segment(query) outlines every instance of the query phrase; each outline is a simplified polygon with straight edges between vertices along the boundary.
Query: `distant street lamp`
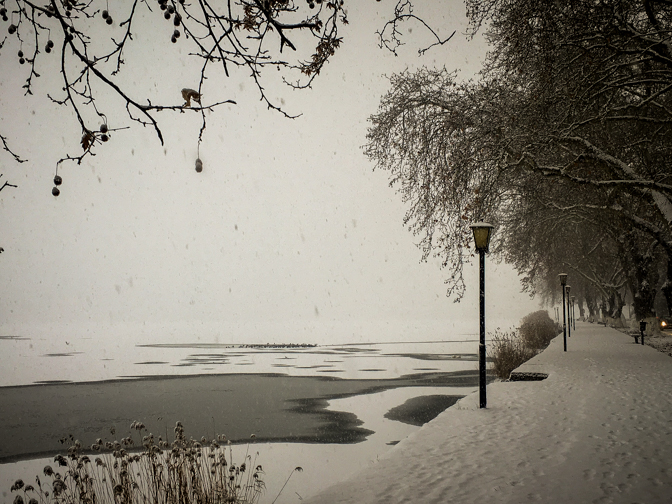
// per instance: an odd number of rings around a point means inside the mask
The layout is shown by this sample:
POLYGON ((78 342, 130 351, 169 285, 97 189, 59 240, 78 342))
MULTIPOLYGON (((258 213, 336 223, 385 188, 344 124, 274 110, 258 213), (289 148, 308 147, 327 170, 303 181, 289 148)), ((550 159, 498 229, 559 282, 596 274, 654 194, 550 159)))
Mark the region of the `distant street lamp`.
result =
POLYGON ((571 288, 568 284, 565 288, 566 289, 567 299, 567 315, 569 320, 568 329, 568 337, 571 337, 571 322, 570 301, 570 294, 571 288))
POLYGON ((567 278, 568 275, 565 273, 561 273, 558 275, 562 287, 563 303, 562 309, 563 313, 563 331, 564 351, 567 352, 567 339, 566 322, 565 299, 565 290, 567 278))
POLYGON ((480 274, 480 331, 479 354, 479 396, 480 408, 485 408, 487 404, 486 395, 486 365, 485 332, 485 254, 489 252, 489 245, 492 232, 494 226, 484 222, 479 222, 469 225, 473 232, 475 247, 479 254, 480 274))
POLYGON ((571 314, 572 312, 571 322, 573 326, 573 329, 576 330, 575 323, 576 319, 575 314, 575 296, 571 296, 571 314))

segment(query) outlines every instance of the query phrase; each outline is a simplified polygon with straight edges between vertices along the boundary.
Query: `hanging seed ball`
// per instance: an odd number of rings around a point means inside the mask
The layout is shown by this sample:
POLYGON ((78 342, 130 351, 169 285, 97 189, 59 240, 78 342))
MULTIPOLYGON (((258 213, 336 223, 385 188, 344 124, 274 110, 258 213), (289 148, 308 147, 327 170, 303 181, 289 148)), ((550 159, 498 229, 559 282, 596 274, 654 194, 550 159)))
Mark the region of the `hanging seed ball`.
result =
POLYGON ((19 62, 21 65, 25 64, 25 59, 23 58, 19 58, 19 62))
POLYGON ((180 31, 176 29, 175 31, 174 29, 173 37, 178 38, 179 38, 181 34, 180 35, 180 31))
POLYGON ((169 5, 167 8, 168 12, 171 14, 173 14, 175 11, 175 9, 173 5, 169 5))
POLYGON ((179 26, 181 21, 181 17, 179 13, 176 13, 174 17, 174 24, 175 26, 179 26))
POLYGON ((104 134, 103 133, 100 137, 101 141, 106 142, 110 139, 109 138, 108 135, 104 134))
POLYGON ((113 20, 111 16, 108 16, 107 20, 106 18, 106 22, 109 26, 110 25, 113 23, 113 20))
POLYGON ((171 38, 171 42, 174 43, 178 42, 177 41, 177 38, 174 34, 171 38))
POLYGON ((167 8, 166 4, 164 3, 165 4, 160 4, 160 9, 162 10, 166 10, 167 8))
POLYGON ((109 16, 109 14, 107 10, 103 10, 101 15, 103 19, 107 19, 109 16))
POLYGON ((195 164, 195 168, 196 172, 200 173, 203 169, 203 165, 201 160, 199 159, 201 158, 197 158, 195 164))
POLYGON ((2 7, 1 9, 0 7, 0 16, 6 16, 7 11, 6 8, 2 7))
POLYGON ((58 186, 62 184, 62 177, 58 175, 57 174, 54 178, 54 183, 57 187, 58 186))
POLYGON ((76 30, 74 26, 70 26, 69 30, 72 34, 76 33, 76 30))
POLYGON ((10 35, 15 33, 17 29, 17 26, 13 24, 10 24, 9 28, 8 26, 8 31, 10 35))
POLYGON ((172 17, 171 16, 170 12, 166 11, 164 15, 164 17, 167 21, 168 20, 172 17))
POLYGON ((59 196, 60 192, 60 191, 57 186, 52 189, 52 195, 56 197, 59 196))
POLYGON ((100 132, 104 134, 108 132, 108 127, 106 123, 102 123, 100 127, 100 132))
POLYGON ((50 53, 51 51, 51 47, 48 45, 45 46, 45 51, 46 53, 50 53))
POLYGON ((54 42, 52 40, 48 40, 47 45, 47 47, 52 48, 54 47, 54 42))
POLYGON ((24 54, 22 50, 19 50, 18 52, 18 56, 19 58, 23 58, 24 54))

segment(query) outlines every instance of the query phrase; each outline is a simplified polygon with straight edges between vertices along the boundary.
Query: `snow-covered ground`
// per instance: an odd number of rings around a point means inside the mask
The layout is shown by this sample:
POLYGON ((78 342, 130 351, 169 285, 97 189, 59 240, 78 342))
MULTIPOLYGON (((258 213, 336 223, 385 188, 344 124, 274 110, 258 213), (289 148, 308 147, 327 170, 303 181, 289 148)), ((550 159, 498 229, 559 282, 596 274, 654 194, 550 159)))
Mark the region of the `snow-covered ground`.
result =
POLYGON ((668 333, 663 334, 645 338, 645 342, 646 344, 655 348, 659 351, 667 354, 672 357, 672 336, 668 333))
POLYGON ((536 382, 498 382, 487 387, 488 409, 478 409, 478 393, 471 394, 398 444, 376 463, 346 482, 338 484, 308 500, 309 504, 361 503, 522 503, 526 502, 655 504, 672 503, 672 358, 648 346, 636 345, 632 338, 616 330, 595 324, 579 323, 568 340, 568 352, 563 352, 562 336, 555 339, 548 349, 521 367, 526 371, 548 373, 548 379, 536 382))

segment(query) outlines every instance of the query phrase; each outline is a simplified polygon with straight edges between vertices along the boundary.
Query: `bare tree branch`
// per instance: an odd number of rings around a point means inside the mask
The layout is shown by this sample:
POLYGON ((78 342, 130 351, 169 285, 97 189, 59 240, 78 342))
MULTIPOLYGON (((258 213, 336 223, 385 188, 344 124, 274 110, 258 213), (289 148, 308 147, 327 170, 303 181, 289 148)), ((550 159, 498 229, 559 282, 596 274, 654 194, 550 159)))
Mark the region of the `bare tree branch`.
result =
POLYGON ((2 135, 0 135, 0 141, 2 142, 3 146, 3 150, 7 151, 14 159, 15 161, 19 163, 23 163, 27 161, 27 160, 22 158, 14 152, 13 152, 9 146, 6 138, 2 135))
MULTIPOLYGON (((212 63, 220 65, 228 77, 232 67, 246 69, 258 90, 260 98, 268 107, 291 119, 298 116, 287 112, 267 96, 261 72, 267 67, 285 70, 282 79, 294 87, 308 87, 339 46, 338 28, 347 22, 342 0, 316 0, 300 6, 289 0, 248 0, 216 2, 212 0, 201 0, 191 3, 180 0, 158 0, 150 5, 150 0, 126 0, 109 4, 100 0, 48 0, 46 5, 32 0, 1 0, 0 18, 12 18, 8 31, 9 39, 15 38, 24 49, 20 52, 20 64, 28 63, 29 71, 24 87, 26 94, 33 94, 33 77, 39 77, 38 68, 42 59, 55 47, 60 47, 60 69, 63 97, 48 91, 47 96, 55 103, 71 109, 82 131, 80 154, 66 155, 57 162, 57 166, 65 161, 81 163, 85 156, 94 154, 95 146, 111 139, 109 132, 124 129, 133 123, 153 128, 162 145, 165 139, 155 113, 160 111, 185 112, 185 106, 172 103, 160 103, 148 96, 138 96, 123 84, 121 77, 129 44, 134 44, 134 34, 147 29, 138 13, 164 17, 169 28, 166 44, 186 43, 193 49, 188 56, 202 60, 197 93, 211 94, 205 88, 212 63), (117 95, 125 104, 129 123, 108 127, 105 112, 97 103, 106 94, 117 95), (317 49, 311 62, 291 61, 278 58, 286 47, 297 50, 299 44, 317 49), (91 117, 103 119, 105 131, 99 131, 99 124, 93 125, 91 117), (292 72, 304 77, 307 82, 286 78, 292 72), (121 17, 121 22, 115 22, 112 15, 121 17)), ((226 104, 235 104, 235 100, 223 98, 190 109, 201 115, 202 121, 197 140, 200 146, 206 127, 206 112, 226 104)), ((3 148, 17 161, 24 161, 11 150, 2 136, 3 148)))
POLYGON ((426 21, 413 13, 413 3, 409 0, 398 0, 394 10, 394 17, 385 23, 382 29, 376 32, 379 39, 379 47, 384 47, 396 55, 399 46, 404 45, 401 39, 401 33, 399 30, 399 25, 409 20, 413 20, 419 23, 428 30, 437 41, 424 48, 418 49, 418 54, 423 55, 430 49, 438 45, 443 45, 453 38, 456 32, 454 30, 447 38, 442 39, 426 21))

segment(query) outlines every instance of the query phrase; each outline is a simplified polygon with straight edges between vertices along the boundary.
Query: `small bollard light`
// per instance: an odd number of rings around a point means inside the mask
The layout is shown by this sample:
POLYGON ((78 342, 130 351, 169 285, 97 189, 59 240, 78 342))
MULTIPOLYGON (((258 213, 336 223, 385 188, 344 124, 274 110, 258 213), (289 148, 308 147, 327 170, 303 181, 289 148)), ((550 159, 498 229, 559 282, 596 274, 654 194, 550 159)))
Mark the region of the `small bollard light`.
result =
MULTIPOLYGON (((640 322, 640 328, 641 340, 641 344, 644 345, 644 334, 646 330, 647 322, 643 320, 641 321, 640 322)), ((635 342, 637 343, 637 338, 634 339, 636 340, 635 342)))

